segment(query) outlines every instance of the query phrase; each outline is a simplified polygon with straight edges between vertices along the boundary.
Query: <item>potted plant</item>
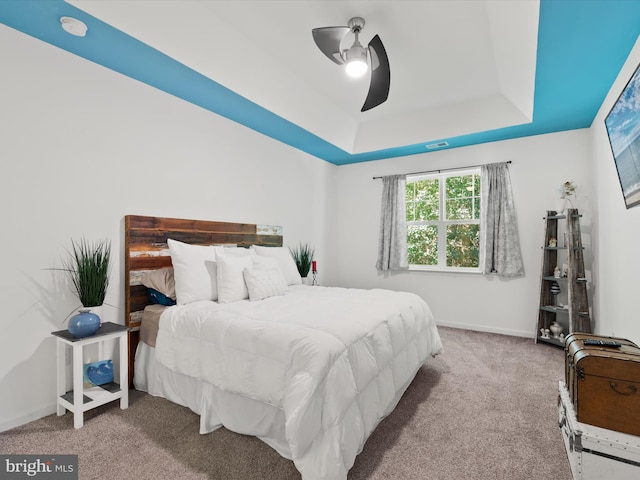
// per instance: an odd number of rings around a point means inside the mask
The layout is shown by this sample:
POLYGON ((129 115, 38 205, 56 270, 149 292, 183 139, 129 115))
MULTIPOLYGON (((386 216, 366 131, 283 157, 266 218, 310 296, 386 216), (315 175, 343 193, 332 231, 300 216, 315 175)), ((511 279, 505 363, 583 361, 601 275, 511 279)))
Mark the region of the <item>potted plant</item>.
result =
POLYGON ((310 244, 306 243, 300 243, 299 246, 290 249, 293 258, 296 264, 299 273, 302 278, 306 278, 311 268, 312 262, 314 256, 315 250, 310 244))
POLYGON ((78 314, 71 318, 69 322, 69 330, 73 335, 81 337, 94 334, 100 327, 101 320, 96 311, 101 314, 101 308, 104 302, 109 281, 109 267, 111 246, 109 240, 99 240, 95 242, 90 242, 83 238, 79 241, 71 241, 72 247, 67 258, 63 263, 63 270, 67 272, 73 285, 75 291, 83 307, 78 314))

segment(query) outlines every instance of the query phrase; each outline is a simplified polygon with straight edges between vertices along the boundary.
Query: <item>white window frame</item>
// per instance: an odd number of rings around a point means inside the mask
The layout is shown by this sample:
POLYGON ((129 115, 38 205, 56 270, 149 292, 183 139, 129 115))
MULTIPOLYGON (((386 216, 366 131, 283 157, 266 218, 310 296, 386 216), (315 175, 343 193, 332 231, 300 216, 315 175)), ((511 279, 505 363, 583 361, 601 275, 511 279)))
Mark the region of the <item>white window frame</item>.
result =
MULTIPOLYGON (((446 230, 448 225, 459 224, 475 224, 480 225, 480 219, 450 220, 446 220, 445 217, 446 212, 445 207, 445 192, 446 179, 449 177, 456 177, 474 174, 480 176, 481 172, 480 166, 466 169, 444 171, 435 173, 431 173, 407 175, 407 183, 423 180, 439 178, 439 220, 415 221, 406 220, 407 228, 411 225, 436 225, 438 228, 438 265, 425 265, 409 264, 409 270, 418 271, 454 272, 459 273, 481 273, 482 257, 482 244, 480 245, 479 254, 479 267, 448 267, 446 264, 446 230)), ((482 242, 482 235, 480 235, 480 241, 482 242)))

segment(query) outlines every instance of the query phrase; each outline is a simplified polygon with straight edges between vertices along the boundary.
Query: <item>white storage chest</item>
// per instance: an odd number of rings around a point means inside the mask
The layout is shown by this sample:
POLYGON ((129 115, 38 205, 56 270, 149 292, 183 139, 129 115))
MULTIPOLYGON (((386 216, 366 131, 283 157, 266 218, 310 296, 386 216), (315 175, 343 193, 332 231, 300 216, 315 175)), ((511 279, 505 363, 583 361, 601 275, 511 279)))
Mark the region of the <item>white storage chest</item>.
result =
POLYGON ((574 408, 564 381, 559 381, 559 423, 574 480, 640 480, 640 437, 610 430, 578 422, 576 416, 574 408))

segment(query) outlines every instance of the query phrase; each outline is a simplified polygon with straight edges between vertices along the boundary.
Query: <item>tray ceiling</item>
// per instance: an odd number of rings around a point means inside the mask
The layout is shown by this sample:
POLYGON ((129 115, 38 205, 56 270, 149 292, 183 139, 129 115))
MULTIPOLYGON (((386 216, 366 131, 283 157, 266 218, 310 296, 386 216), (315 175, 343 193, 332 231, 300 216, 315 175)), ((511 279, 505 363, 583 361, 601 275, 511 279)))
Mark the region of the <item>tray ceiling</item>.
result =
POLYGON ((130 0, 126 1, 82 0, 28 2, 8 0, 0 5, 0 22, 238 122, 336 165, 427 152, 427 145, 447 142, 441 149, 589 126, 640 32, 640 2, 538 0, 506 1, 463 0, 397 1, 280 1, 130 0), (387 102, 367 112, 359 112, 368 89, 368 76, 355 81, 346 77, 341 67, 330 62, 315 46, 310 32, 313 27, 344 25, 353 15, 365 18, 366 24, 360 38, 364 45, 377 33, 384 43, 391 64, 391 89, 387 102), (60 28, 60 16, 73 16, 88 26, 86 37, 73 37, 60 28))

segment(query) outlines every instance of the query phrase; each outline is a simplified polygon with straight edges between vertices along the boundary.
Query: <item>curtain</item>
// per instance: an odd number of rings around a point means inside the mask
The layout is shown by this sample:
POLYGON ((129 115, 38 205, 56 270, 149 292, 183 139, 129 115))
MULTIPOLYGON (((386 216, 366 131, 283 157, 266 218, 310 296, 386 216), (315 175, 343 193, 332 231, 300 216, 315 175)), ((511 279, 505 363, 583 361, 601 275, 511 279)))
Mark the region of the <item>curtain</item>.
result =
POLYGON ((406 175, 393 175, 382 178, 383 185, 378 253, 376 268, 383 271, 404 269, 408 268, 406 217, 406 175))
POLYGON ((524 274, 516 217, 512 195, 510 178, 507 163, 496 163, 481 166, 481 211, 480 226, 483 250, 482 274, 496 273, 501 276, 510 277, 520 276, 524 274))

